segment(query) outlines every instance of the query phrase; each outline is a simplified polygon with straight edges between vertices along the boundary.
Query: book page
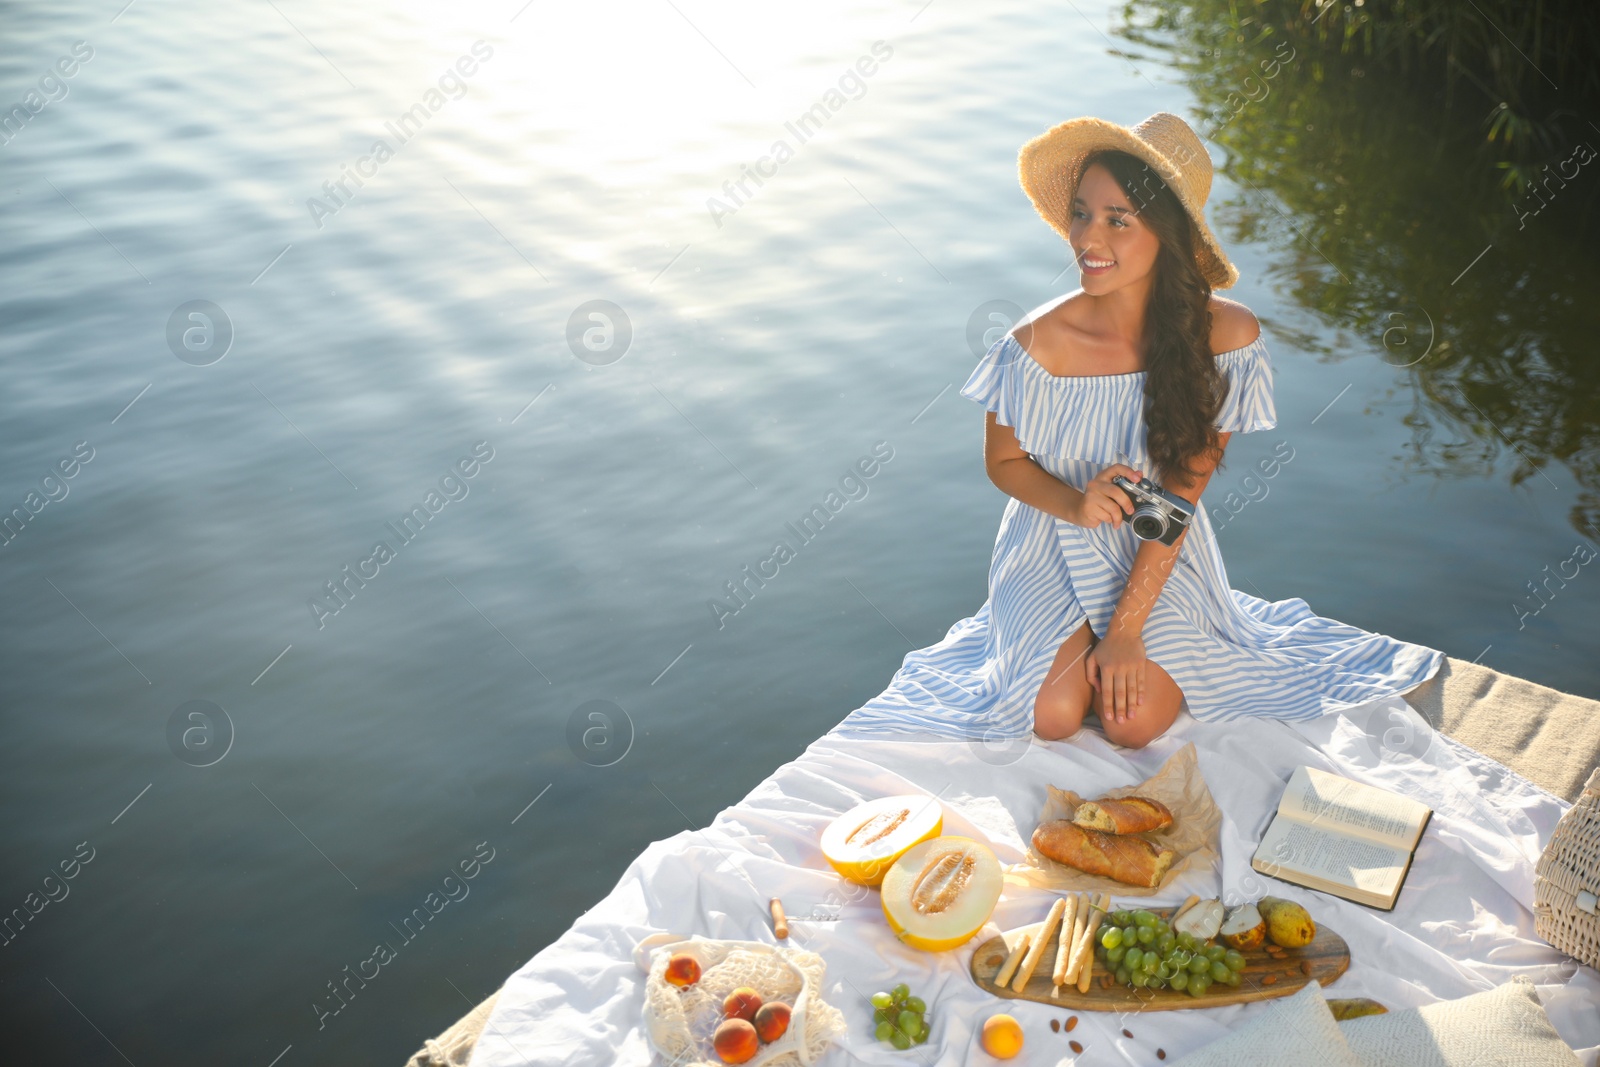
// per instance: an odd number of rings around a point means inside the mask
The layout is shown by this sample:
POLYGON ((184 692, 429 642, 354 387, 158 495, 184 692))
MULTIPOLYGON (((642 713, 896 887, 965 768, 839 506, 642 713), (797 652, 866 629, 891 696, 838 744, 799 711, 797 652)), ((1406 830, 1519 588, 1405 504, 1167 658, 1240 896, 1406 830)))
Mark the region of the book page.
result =
POLYGON ((1430 808, 1398 794, 1302 765, 1292 775, 1278 809, 1286 818, 1333 832, 1351 835, 1376 844, 1409 852, 1414 847, 1430 808))
POLYGON ((1285 874, 1309 875, 1334 884, 1385 897, 1393 896, 1404 877, 1410 851, 1390 848, 1280 818, 1274 820, 1256 853, 1257 869, 1276 876, 1279 868, 1285 874))

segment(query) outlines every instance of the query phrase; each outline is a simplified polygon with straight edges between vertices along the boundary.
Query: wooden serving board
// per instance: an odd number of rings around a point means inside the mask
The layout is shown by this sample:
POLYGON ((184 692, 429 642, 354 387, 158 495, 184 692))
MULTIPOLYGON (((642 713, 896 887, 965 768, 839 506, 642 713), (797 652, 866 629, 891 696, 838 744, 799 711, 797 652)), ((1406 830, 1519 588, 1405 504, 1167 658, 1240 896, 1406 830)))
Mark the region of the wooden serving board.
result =
MULTIPOLYGON (((1296 993, 1314 978, 1326 987, 1346 971, 1350 963, 1349 947, 1340 935, 1319 922, 1314 941, 1302 949, 1284 949, 1277 959, 1262 948, 1244 952, 1247 963, 1237 988, 1214 983, 1204 996, 1194 997, 1185 991, 1137 989, 1112 981, 1108 989, 1100 983, 1105 966, 1097 958, 1089 992, 1080 994, 1075 986, 1062 988, 1060 997, 1051 997, 1055 948, 1052 944, 1022 992, 995 985, 994 977, 1023 933, 1036 934, 1043 922, 1015 929, 982 942, 971 956, 970 972, 977 986, 1002 998, 1031 1000, 1073 1010, 1125 1012, 1207 1008, 1271 999, 1296 993), (1302 968, 1302 962, 1309 962, 1309 975, 1302 968)), ((1169 920, 1175 908, 1149 908, 1154 914, 1169 920)))

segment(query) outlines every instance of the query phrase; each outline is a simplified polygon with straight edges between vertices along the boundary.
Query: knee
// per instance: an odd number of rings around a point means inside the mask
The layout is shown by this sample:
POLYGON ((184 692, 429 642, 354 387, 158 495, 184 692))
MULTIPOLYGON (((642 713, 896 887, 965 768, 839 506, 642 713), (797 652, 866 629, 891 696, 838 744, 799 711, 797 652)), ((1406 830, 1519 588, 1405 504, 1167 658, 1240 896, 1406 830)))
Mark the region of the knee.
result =
POLYGON ((1065 740, 1081 730, 1086 709, 1063 700, 1047 700, 1042 698, 1035 701, 1033 733, 1044 741, 1065 740))
POLYGON ((1033 733, 1042 740, 1049 741, 1067 740, 1075 734, 1082 728, 1082 715, 1078 716, 1076 721, 1070 722, 1059 720, 1041 722, 1036 714, 1033 733))
POLYGON ((1162 734, 1164 730, 1151 727, 1136 716, 1134 719, 1118 723, 1102 720, 1103 731, 1108 740, 1121 747, 1133 749, 1142 749, 1162 734))
POLYGON ((1141 749, 1166 732, 1170 723, 1162 721, 1161 717, 1155 714, 1155 709, 1147 706, 1143 707, 1132 717, 1120 722, 1113 720, 1110 713, 1101 707, 1097 692, 1095 703, 1095 711, 1101 722, 1102 730, 1107 740, 1121 747, 1133 749, 1141 749))

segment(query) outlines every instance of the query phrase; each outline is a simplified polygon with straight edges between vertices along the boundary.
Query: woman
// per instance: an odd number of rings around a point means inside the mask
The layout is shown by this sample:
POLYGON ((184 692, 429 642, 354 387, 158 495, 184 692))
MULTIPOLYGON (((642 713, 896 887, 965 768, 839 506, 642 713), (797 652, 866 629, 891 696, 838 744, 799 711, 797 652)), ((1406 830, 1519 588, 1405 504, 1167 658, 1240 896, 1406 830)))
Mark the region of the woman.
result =
POLYGON ((1213 174, 1199 136, 1179 117, 1160 112, 1130 129, 1090 117, 1061 124, 1022 148, 1020 181, 1041 216, 1071 243, 1083 288, 1041 308, 990 349, 961 392, 987 406, 984 458, 990 479, 1009 496, 990 568, 990 597, 976 615, 957 623, 941 643, 910 654, 886 691, 852 715, 852 726, 885 722, 962 736, 1066 738, 1076 732, 1091 709, 1114 744, 1140 748, 1169 729, 1185 705, 1197 720, 1221 720, 1243 715, 1306 719, 1410 689, 1435 673, 1444 654, 1318 616, 1299 597, 1272 603, 1231 589, 1204 507, 1171 545, 1135 537, 1128 521, 1135 503, 1112 479, 1149 480, 1196 505, 1232 435, 1276 426, 1270 363, 1256 318, 1243 305, 1211 295, 1239 278, 1203 219, 1213 174))

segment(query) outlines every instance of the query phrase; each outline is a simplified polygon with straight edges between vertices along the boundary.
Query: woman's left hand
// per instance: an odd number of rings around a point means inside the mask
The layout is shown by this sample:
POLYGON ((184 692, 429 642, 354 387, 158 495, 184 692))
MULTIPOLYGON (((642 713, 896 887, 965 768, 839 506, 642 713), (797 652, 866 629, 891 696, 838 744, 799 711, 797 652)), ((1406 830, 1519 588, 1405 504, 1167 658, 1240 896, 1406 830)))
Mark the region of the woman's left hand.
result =
POLYGON ((1142 638, 1137 635, 1113 633, 1098 642, 1087 656, 1086 667, 1090 683, 1100 691, 1102 707, 1116 723, 1124 722, 1132 717, 1137 706, 1143 703, 1144 696, 1146 653, 1142 638))

